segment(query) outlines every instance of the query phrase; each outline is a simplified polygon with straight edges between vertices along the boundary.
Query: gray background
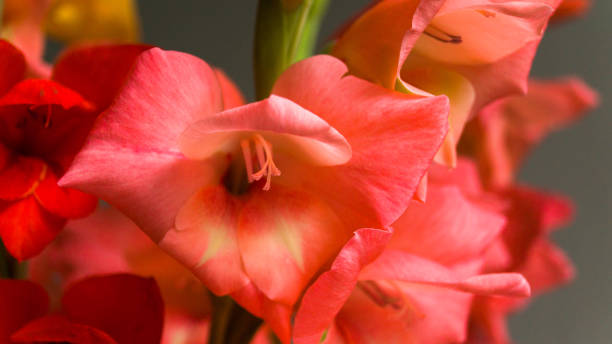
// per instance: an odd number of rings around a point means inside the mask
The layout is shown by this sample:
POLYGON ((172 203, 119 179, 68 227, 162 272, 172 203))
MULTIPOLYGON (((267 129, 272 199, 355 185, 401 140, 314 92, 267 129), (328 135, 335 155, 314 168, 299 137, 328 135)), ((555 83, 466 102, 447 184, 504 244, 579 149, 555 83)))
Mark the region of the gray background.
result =
MULTIPOLYGON (((601 93, 602 105, 577 125, 553 135, 534 151, 520 174, 520 180, 541 187, 562 192, 574 199, 578 211, 574 224, 554 235, 557 241, 574 261, 578 270, 578 279, 570 286, 539 298, 525 311, 511 320, 513 336, 517 343, 612 343, 612 273, 610 252, 612 248, 612 210, 610 170, 612 166, 612 118, 608 114, 610 106, 607 100, 612 98, 612 39, 612 0, 599 0, 586 18, 550 28, 543 41, 534 65, 533 76, 552 77, 570 74, 581 76, 601 93)), ((145 41, 163 48, 190 52, 223 69, 237 82, 248 98, 253 98, 251 55, 256 0, 194 1, 147 0, 140 2, 145 41)), ((330 35, 337 26, 370 1, 367 0, 332 0, 331 8, 324 24, 322 37, 330 35)))

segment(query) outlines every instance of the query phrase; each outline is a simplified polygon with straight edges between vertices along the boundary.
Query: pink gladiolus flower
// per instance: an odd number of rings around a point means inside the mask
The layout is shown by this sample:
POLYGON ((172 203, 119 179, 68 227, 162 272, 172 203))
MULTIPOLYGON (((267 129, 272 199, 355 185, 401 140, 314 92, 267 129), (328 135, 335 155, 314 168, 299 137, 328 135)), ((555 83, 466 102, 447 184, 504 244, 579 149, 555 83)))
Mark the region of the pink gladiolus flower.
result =
MULTIPOLYGON (((485 270, 490 273, 502 271, 522 273, 532 287, 533 294, 537 295, 567 283, 574 278, 574 269, 570 261, 560 249, 550 242, 549 237, 551 232, 567 222, 572 213, 571 203, 561 197, 522 187, 513 187, 502 193, 511 203, 506 212, 508 222, 496 244, 490 246, 485 270)), ((472 310, 469 336, 471 341, 499 344, 511 343, 507 329, 506 320, 508 314, 519 309, 527 304, 528 299, 521 300, 496 297, 477 297, 472 310)))
POLYGON ((403 343, 413 341, 417 343, 446 343, 463 342, 467 336, 468 322, 473 295, 502 295, 514 297, 528 297, 530 290, 527 281, 518 273, 481 274, 488 247, 497 239, 505 223, 498 200, 491 195, 484 193, 479 185, 475 168, 466 161, 460 161, 457 170, 450 172, 436 166, 431 172, 428 200, 425 204, 414 202, 393 226, 396 230, 387 247, 377 258, 370 245, 364 245, 363 236, 376 234, 383 242, 390 238, 390 234, 372 230, 359 232, 342 250, 330 268, 315 281, 305 294, 295 318, 293 337, 295 343, 318 343, 327 330, 325 343, 403 343))
POLYGON ((496 99, 510 94, 526 92, 527 78, 536 49, 549 19, 560 0, 495 1, 485 0, 435 1, 382 0, 372 6, 343 31, 333 49, 333 54, 346 62, 351 73, 389 88, 414 93, 444 94, 450 98, 449 132, 441 149, 435 160, 453 167, 456 160, 455 148, 466 121, 483 106, 496 99))
POLYGON ((186 54, 153 49, 141 54, 123 89, 107 112, 102 115, 62 183, 86 190, 110 202, 133 219, 154 241, 188 267, 217 295, 236 293, 246 288, 289 309, 299 298, 303 290, 324 265, 334 257, 356 228, 383 227, 395 221, 403 212, 445 135, 448 104, 445 97, 422 97, 393 92, 346 74, 345 64, 330 56, 315 56, 292 66, 279 78, 270 97, 262 101, 227 109, 228 92, 235 93, 205 62, 186 54))
POLYGON ((510 97, 499 100, 483 109, 474 120, 470 122, 460 143, 460 151, 464 154, 474 157, 477 161, 481 175, 486 185, 490 187, 505 187, 511 183, 518 168, 531 148, 537 144, 550 132, 564 127, 580 118, 589 110, 595 107, 598 101, 597 94, 589 87, 576 77, 550 81, 540 81, 532 80, 529 85, 529 91, 527 95, 510 97))

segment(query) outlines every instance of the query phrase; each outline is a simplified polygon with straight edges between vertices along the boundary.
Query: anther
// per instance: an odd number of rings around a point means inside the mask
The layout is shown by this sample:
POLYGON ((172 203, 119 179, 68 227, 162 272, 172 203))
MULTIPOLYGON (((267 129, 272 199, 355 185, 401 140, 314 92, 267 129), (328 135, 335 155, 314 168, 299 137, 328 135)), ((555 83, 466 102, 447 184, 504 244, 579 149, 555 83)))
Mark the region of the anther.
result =
POLYGON ((432 25, 429 25, 424 32, 428 36, 443 43, 458 44, 462 43, 462 37, 457 35, 453 35, 446 32, 432 25))
POLYGON ((259 134, 254 134, 253 138, 241 140, 241 146, 247 175, 247 179, 249 183, 259 180, 265 176, 267 180, 262 190, 269 190, 271 186, 271 178, 274 176, 280 176, 281 172, 274 163, 273 158, 273 153, 271 144, 267 141, 259 134), (253 141, 255 148, 255 153, 259 167, 258 171, 254 173, 253 164, 253 160, 251 148, 251 140, 253 141))

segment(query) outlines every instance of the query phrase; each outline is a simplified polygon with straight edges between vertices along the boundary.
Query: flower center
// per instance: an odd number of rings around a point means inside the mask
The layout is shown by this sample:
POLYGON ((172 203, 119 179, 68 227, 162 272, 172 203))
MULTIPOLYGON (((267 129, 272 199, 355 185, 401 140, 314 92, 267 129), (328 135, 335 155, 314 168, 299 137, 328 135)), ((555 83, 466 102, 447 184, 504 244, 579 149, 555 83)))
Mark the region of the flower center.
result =
POLYGON ((269 190, 271 186, 271 180, 272 176, 280 176, 281 172, 274 163, 272 145, 259 134, 255 134, 250 138, 241 140, 240 142, 244 159, 247 177, 249 183, 259 180, 266 176, 266 182, 262 190, 269 190), (259 170, 254 171, 254 161, 258 163, 259 170), (251 149, 252 143, 255 150, 255 159, 253 158, 253 154, 251 149))

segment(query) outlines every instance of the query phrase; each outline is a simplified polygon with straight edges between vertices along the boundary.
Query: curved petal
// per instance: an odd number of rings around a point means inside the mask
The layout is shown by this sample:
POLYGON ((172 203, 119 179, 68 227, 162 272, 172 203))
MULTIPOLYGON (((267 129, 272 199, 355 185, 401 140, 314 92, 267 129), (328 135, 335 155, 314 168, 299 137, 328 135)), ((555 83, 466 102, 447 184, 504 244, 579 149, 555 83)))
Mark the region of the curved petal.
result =
POLYGON ((72 322, 93 327, 107 333, 119 343, 146 343, 156 344, 160 342, 163 328, 164 307, 158 286, 153 278, 144 278, 127 274, 117 274, 102 276, 90 277, 76 282, 67 289, 62 299, 63 311, 72 322))
POLYGON ((65 224, 66 220, 51 214, 44 210, 37 201, 33 195, 15 202, 0 202, 0 235, 9 253, 18 260, 24 260, 33 257, 39 253, 54 239, 65 224))
POLYGON ((406 343, 415 344, 463 343, 466 336, 467 322, 472 299, 471 295, 444 288, 434 287, 418 287, 404 283, 384 283, 370 284, 360 282, 360 287, 355 290, 337 317, 336 324, 348 342, 360 344, 379 343, 402 344, 406 343))
POLYGON ((0 150, 2 150, 7 158, 5 159, 4 164, 0 165, 0 200, 9 201, 20 199, 29 196, 38 187, 41 180, 44 179, 48 171, 47 167, 43 162, 38 159, 14 154, 8 151, 4 146, 0 145, 0 150))
POLYGON ((518 50, 530 42, 539 40, 554 9, 540 0, 520 1, 462 0, 464 1, 445 1, 444 5, 433 19, 414 47, 414 51, 433 60, 460 65, 490 64, 518 50), (443 37, 454 36, 459 37, 459 42, 455 44, 447 42, 443 37))
POLYGON ((115 340, 107 334, 100 330, 90 326, 74 323, 63 317, 59 316, 48 316, 32 321, 11 336, 11 343, 22 343, 26 344, 31 343, 60 343, 78 344, 82 343, 93 344, 118 344, 115 340))
POLYGON ((61 187, 57 185, 58 179, 53 171, 47 170, 45 178, 41 180, 34 192, 34 195, 41 206, 50 213, 63 218, 72 219, 84 217, 92 213, 98 204, 98 200, 93 196, 74 189, 61 187))
POLYGON ((479 257, 492 243, 498 237, 505 225, 505 219, 502 212, 492 209, 485 200, 471 199, 462 193, 457 186, 441 186, 431 183, 428 188, 427 200, 424 204, 413 202, 406 211, 393 225, 395 233, 389 244, 390 247, 433 260, 441 264, 450 265, 479 257))
POLYGON ((52 79, 78 92, 85 98, 94 103, 100 112, 109 106, 119 91, 139 55, 152 47, 147 45, 86 45, 66 50, 59 58, 53 68, 52 79))
POLYGON ((443 287, 459 291, 467 292, 479 295, 497 295, 502 296, 525 297, 530 296, 530 286, 526 279, 518 273, 504 273, 477 275, 467 277, 434 262, 397 250, 388 249, 376 260, 365 268, 360 275, 360 280, 392 280, 443 287))
POLYGON ((346 229, 335 214, 314 195, 276 185, 269 191, 258 190, 249 195, 240 213, 237 230, 237 240, 245 270, 252 281, 269 299, 291 306, 295 304, 303 291, 317 271, 338 252, 349 236, 350 230, 346 229))
POLYGON ((0 95, 2 95, 15 85, 18 82, 24 78, 26 67, 25 57, 15 46, 4 40, 0 40, 0 75, 3 75, 0 79, 0 95))
MULTIPOLYGON (((414 26, 421 26, 417 20, 414 24, 412 19, 418 7, 418 2, 414 1, 394 0, 390 1, 381 1, 369 9, 349 26, 342 34, 334 46, 332 54, 346 63, 351 73, 357 76, 381 85, 386 88, 393 89, 401 66, 400 59, 403 39, 414 26)), ((427 4, 433 7, 440 7, 435 4, 427 4)))
POLYGON ((241 204, 221 186, 213 186, 201 190, 188 200, 178 213, 174 228, 167 232, 159 244, 161 248, 172 255, 191 270, 214 293, 218 295, 224 295, 235 291, 246 285, 249 281, 244 271, 237 244, 236 229, 241 204))
POLYGON ((259 102, 249 104, 212 115, 193 124, 182 135, 180 141, 181 151, 190 159, 205 159, 218 151, 221 146, 228 145, 233 148, 238 146, 239 138, 246 136, 250 133, 261 133, 270 140, 275 150, 279 148, 289 154, 303 156, 308 160, 318 165, 340 165, 345 163, 351 158, 351 147, 341 135, 321 118, 287 99, 273 95, 268 98, 259 102))
POLYGON ((0 279, 0 303, 3 307, 0 307, 0 342, 5 343, 10 343, 9 337, 16 331, 29 322, 46 314, 49 306, 49 299, 45 290, 39 285, 29 281, 23 280, 16 280, 0 279))
POLYGON ((211 180, 218 178, 210 163, 186 160, 178 149, 178 137, 189 124, 222 110, 222 96, 217 79, 212 69, 204 62, 193 56, 176 52, 166 52, 154 47, 140 55, 123 89, 112 106, 100 117, 88 140, 68 172, 60 181, 60 185, 75 187, 98 196, 116 206, 130 217, 155 241, 159 241, 168 230, 174 226, 174 219, 183 203, 201 187, 211 180))
POLYGON ((475 98, 474 88, 468 80, 456 72, 442 68, 433 68, 415 58, 408 58, 401 69, 401 80, 397 80, 402 86, 406 83, 426 91, 434 95, 446 95, 449 99, 450 110, 449 113, 449 130, 442 145, 435 158, 436 162, 445 164, 451 167, 455 167, 457 158, 456 155, 456 147, 464 127, 472 112, 472 108, 475 98))
POLYGON ((510 204, 506 214, 508 221, 507 225, 502 235, 506 247, 511 257, 511 269, 521 266, 527 258, 532 247, 540 238, 545 237, 552 231, 565 224, 570 220, 573 214, 573 207, 571 201, 561 196, 542 192, 525 187, 518 186, 507 190, 503 194, 508 200, 510 204))
POLYGON ((391 231, 372 229, 360 229, 355 232, 353 236, 345 245, 332 263, 331 268, 320 275, 305 293, 295 316, 293 332, 293 342, 297 344, 319 343, 326 329, 330 327, 335 317, 351 294, 356 284, 360 270, 378 256, 391 236, 391 231))
POLYGON ((306 177, 299 171, 283 173, 285 177, 299 176, 294 185, 299 185, 325 199, 352 228, 387 226, 403 213, 447 131, 448 101, 446 97, 428 97, 412 96, 390 91, 352 76, 345 76, 347 68, 341 61, 330 56, 321 55, 299 62, 286 70, 276 83, 273 93, 289 99, 322 118, 347 139, 353 151, 352 159, 346 164, 333 167, 313 167, 306 177))
POLYGON ((464 152, 478 159, 479 167, 487 184, 494 187, 502 187, 508 185, 514 178, 516 171, 532 147, 545 137, 548 133, 563 127, 583 116, 587 110, 592 109, 598 102, 597 93, 576 77, 556 80, 544 81, 531 80, 529 84, 529 92, 525 95, 505 98, 490 105, 483 109, 474 121, 470 123, 461 147, 464 152))
POLYGON ((533 289, 534 294, 540 294, 568 283, 573 280, 576 274, 575 269, 570 260, 563 251, 548 241, 540 239, 536 242, 531 249, 530 253, 519 272, 522 273, 529 282, 533 289))
POLYGON ((0 99, 0 121, 5 125, 0 125, 0 135, 4 144, 24 154, 42 158, 60 173, 65 169, 81 146, 95 119, 96 114, 91 104, 83 99, 78 93, 54 81, 29 79, 21 82, 16 85, 0 99))
POLYGON ((56 82, 48 80, 28 79, 18 83, 0 98, 0 106, 15 105, 45 106, 54 105, 58 105, 65 109, 69 109, 75 107, 81 107, 85 109, 90 109, 91 105, 84 100, 81 95, 70 89, 56 82))

